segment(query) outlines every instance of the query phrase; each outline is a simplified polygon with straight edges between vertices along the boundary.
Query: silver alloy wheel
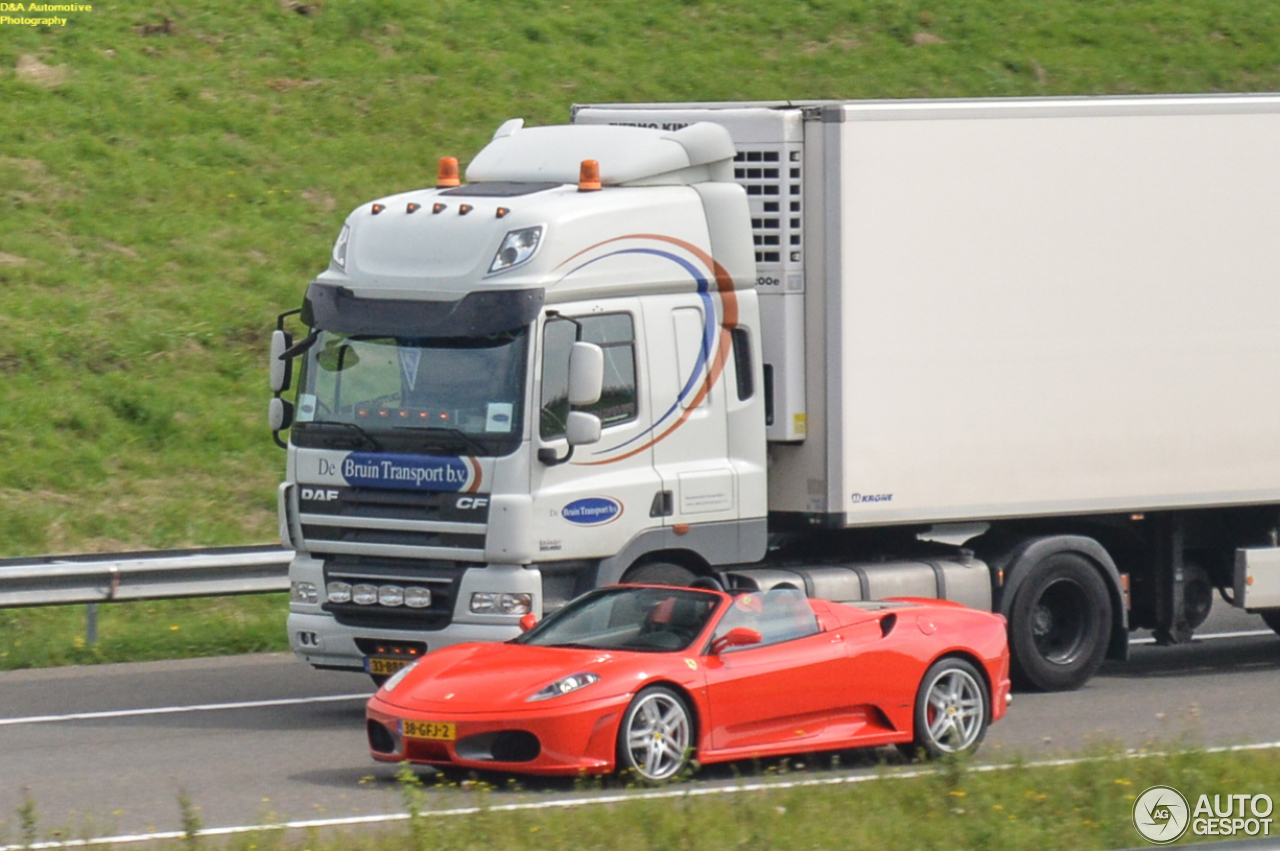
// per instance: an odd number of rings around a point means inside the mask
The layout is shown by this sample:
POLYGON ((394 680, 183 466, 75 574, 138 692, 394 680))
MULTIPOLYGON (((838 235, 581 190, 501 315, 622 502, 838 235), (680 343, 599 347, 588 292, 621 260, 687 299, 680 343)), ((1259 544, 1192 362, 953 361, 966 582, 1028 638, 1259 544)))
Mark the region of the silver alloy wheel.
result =
POLYGON ((620 750, 626 766, 632 768, 645 780, 654 781, 669 779, 686 764, 691 738, 691 720, 683 701, 671 691, 661 687, 643 691, 633 702, 626 713, 620 737, 620 750))
POLYGON ((926 699, 927 738, 940 752, 957 753, 968 749, 978 741, 984 729, 986 716, 985 693, 982 686, 969 671, 957 666, 943 669, 929 684, 926 699))

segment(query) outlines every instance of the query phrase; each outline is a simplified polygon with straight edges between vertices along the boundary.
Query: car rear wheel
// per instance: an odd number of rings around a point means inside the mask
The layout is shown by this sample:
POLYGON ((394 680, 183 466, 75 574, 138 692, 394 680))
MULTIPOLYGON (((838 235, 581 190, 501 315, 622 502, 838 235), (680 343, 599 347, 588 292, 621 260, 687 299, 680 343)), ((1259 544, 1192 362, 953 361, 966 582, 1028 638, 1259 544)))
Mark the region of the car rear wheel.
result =
POLYGON ((645 781, 656 782, 669 779, 679 773, 690 761, 692 752, 693 724, 689 709, 680 695, 667 687, 655 686, 641 691, 632 701, 623 717, 618 736, 618 765, 621 772, 631 771, 645 781))
POLYGON ((990 722, 989 694, 983 678, 974 665, 964 659, 949 657, 940 660, 930 667, 923 678, 916 698, 914 748, 916 752, 922 751, 931 758, 974 751, 982 741, 990 722))

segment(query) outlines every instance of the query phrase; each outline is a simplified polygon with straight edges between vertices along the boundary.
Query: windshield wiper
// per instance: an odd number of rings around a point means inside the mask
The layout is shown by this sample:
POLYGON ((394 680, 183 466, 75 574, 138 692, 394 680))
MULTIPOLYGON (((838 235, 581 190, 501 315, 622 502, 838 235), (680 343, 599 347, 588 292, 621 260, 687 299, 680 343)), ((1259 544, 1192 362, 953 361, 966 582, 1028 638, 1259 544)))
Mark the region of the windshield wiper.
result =
POLYGON ((359 441, 358 445, 364 445, 376 451, 380 451, 384 448, 370 433, 355 423, 327 420, 315 420, 297 425, 305 425, 305 431, 335 429, 345 431, 349 436, 359 441))

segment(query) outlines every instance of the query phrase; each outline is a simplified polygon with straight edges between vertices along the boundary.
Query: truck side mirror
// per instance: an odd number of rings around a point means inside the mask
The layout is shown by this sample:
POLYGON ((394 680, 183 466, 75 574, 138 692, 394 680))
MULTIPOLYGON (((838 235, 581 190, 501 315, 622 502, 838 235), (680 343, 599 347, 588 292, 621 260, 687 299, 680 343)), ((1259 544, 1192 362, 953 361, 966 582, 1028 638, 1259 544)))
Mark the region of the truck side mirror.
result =
POLYGON ((571 447, 596 443, 601 439, 602 423, 598 416, 586 412, 576 411, 570 411, 566 426, 566 440, 571 447))
POLYGON ((569 401, 571 406, 581 406, 594 404, 599 401, 602 393, 604 369, 604 357, 602 348, 596 344, 578 341, 572 344, 569 362, 569 401))
POLYGON ((270 400, 268 414, 269 426, 274 433, 290 427, 294 417, 294 404, 275 396, 270 400))
POLYGON ((270 351, 270 359, 269 368, 271 389, 273 393, 279 393, 287 389, 291 383, 292 359, 281 359, 292 345, 292 336, 287 332, 278 329, 272 332, 270 351))

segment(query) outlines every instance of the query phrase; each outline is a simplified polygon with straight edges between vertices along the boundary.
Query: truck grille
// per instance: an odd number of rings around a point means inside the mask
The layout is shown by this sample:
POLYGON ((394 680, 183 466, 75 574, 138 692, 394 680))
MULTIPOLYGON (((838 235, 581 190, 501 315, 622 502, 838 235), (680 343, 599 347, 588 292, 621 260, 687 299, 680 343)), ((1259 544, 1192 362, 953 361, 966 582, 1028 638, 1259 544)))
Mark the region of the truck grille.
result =
POLYGON ((299 519, 306 550, 319 556, 344 555, 406 559, 483 561, 487 529, 488 495, 299 485, 299 519))
POLYGON ((785 272, 799 269, 802 265, 802 190, 800 149, 798 145, 739 146, 734 162, 734 175, 737 182, 744 186, 749 197, 755 253, 759 274, 786 282, 785 272))

